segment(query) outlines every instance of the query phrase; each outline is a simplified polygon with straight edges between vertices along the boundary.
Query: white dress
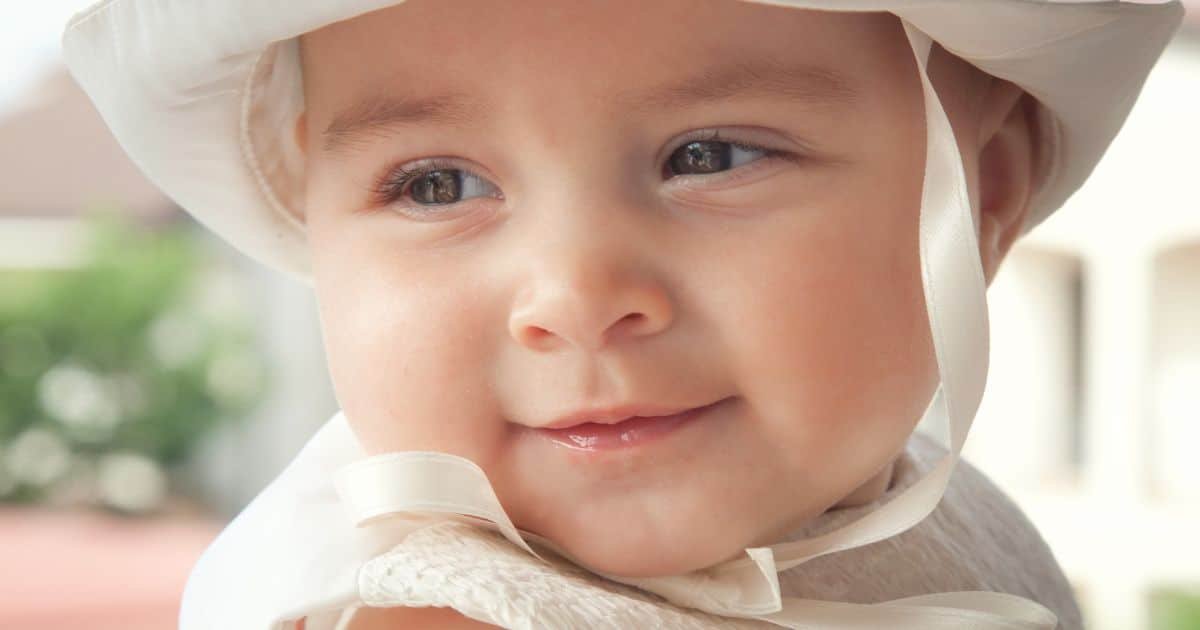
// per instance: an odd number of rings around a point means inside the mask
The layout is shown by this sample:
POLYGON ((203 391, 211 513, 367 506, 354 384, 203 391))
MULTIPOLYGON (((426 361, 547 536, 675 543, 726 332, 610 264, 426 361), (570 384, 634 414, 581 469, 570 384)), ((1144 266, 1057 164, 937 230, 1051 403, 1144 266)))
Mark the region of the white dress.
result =
MULTIPOLYGON (((768 622, 715 616, 674 605, 651 593, 601 578, 553 555, 554 565, 548 567, 495 532, 452 520, 413 531, 401 544, 365 563, 358 577, 359 598, 368 606, 450 606, 470 617, 508 628, 583 628, 618 629, 650 627, 683 630, 707 628, 776 628, 768 622)), ((962 462, 936 511, 910 530, 880 542, 812 560, 778 575, 783 593, 809 599, 871 603, 942 591, 984 590, 1015 594, 1037 601, 1057 614, 1062 630, 1082 628, 1079 611, 1067 581, 1041 537, 1016 506, 976 469, 962 462)), ((915 434, 897 463, 892 487, 874 504, 829 511, 788 538, 806 538, 834 529, 885 502, 921 477, 946 451, 923 434, 915 434)), ((356 608, 348 608, 325 626, 344 630, 356 608)), ((312 620, 308 630, 322 630, 319 620, 312 620)))

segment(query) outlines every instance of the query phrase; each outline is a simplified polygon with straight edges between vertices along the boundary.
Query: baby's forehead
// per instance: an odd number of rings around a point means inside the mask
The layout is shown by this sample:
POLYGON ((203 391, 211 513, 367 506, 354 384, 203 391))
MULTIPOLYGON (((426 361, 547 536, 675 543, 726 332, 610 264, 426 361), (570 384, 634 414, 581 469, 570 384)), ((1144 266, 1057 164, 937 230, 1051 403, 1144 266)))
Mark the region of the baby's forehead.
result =
MULTIPOLYGON (((744 58, 720 64, 680 69, 659 83, 648 86, 615 87, 597 92, 591 99, 614 116, 650 116, 657 113, 718 106, 732 102, 755 99, 787 101, 800 109, 850 112, 863 96, 853 80, 830 69, 802 63, 789 65, 776 59, 744 58)), ((443 91, 419 94, 406 90, 367 89, 331 114, 322 134, 326 150, 333 150, 382 128, 396 126, 471 126, 492 117, 501 106, 488 91, 443 91)))
POLYGON ((417 0, 329 26, 301 38, 306 97, 310 110, 329 124, 334 138, 376 122, 462 124, 509 107, 535 112, 551 98, 562 104, 604 108, 621 113, 667 112, 688 104, 715 103, 732 97, 771 96, 790 99, 800 106, 844 108, 912 65, 905 40, 898 22, 891 15, 805 11, 731 0, 698 4, 681 0, 643 3, 520 3, 512 7, 468 1, 424 2, 417 0))

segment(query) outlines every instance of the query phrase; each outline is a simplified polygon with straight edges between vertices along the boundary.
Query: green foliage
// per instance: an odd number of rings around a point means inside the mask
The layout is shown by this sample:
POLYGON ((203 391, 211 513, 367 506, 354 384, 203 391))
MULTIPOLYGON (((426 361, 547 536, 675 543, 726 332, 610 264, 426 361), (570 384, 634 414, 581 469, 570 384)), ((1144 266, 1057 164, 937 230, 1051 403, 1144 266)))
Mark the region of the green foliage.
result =
POLYGON ((1200 630, 1200 589, 1189 591, 1180 588, 1170 589, 1165 588, 1156 590, 1150 596, 1151 630, 1200 630))
MULTIPOLYGON (((106 453, 139 453, 166 468, 182 460, 205 433, 227 418, 240 417, 258 400, 264 374, 253 353, 247 321, 206 313, 203 287, 210 261, 205 260, 190 231, 180 227, 154 231, 130 225, 114 217, 98 216, 90 221, 94 237, 87 265, 65 270, 0 270, 0 477, 4 474, 4 447, 31 429, 42 429, 68 445, 71 460, 97 460, 106 453)), ((0 478, 0 498, 35 501, 49 491, 50 482, 12 482, 12 473, 7 484, 0 478)), ((8 469, 13 466, 13 446, 8 452, 8 469)))

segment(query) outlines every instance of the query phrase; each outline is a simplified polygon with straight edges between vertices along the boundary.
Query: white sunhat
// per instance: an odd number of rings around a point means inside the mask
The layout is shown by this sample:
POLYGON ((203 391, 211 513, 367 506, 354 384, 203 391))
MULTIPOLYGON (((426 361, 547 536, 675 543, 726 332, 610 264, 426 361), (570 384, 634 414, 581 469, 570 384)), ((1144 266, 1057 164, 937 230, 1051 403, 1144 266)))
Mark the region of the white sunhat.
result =
MULTIPOLYGON (((940 593, 869 605, 781 597, 776 573, 811 559, 884 539, 912 527, 935 508, 947 485, 982 395, 987 369, 987 319, 984 281, 962 163, 952 130, 925 68, 933 42, 985 71, 1018 84, 1038 100, 1046 166, 1025 230, 1047 217, 1085 180, 1125 119, 1149 71, 1183 17, 1180 2, 1093 2, 1086 0, 776 0, 771 4, 831 10, 890 11, 901 18, 920 72, 926 110, 927 146, 919 234, 922 281, 941 382, 924 418, 946 429, 949 453, 925 477, 858 521, 811 539, 746 550, 746 555, 691 574, 653 578, 605 577, 653 592, 680 606, 727 617, 762 620, 790 628, 953 628, 1051 630, 1056 616, 1035 602, 999 592, 940 593)), ((321 26, 394 4, 395 0, 189 0, 107 0, 72 19, 63 38, 68 65, 135 162, 176 201, 205 224, 257 259, 304 278, 307 272, 303 227, 293 213, 300 202, 300 159, 290 129, 303 104, 295 37, 321 26)), ((493 525, 518 547, 536 556, 527 540, 558 549, 552 542, 514 527, 481 468, 447 453, 407 452, 366 457, 340 412, 311 439, 296 460, 227 528, 201 559, 189 580, 181 614, 181 630, 280 630, 289 619, 363 602, 356 580, 360 567, 397 541, 384 516, 430 510, 473 516, 493 525)))

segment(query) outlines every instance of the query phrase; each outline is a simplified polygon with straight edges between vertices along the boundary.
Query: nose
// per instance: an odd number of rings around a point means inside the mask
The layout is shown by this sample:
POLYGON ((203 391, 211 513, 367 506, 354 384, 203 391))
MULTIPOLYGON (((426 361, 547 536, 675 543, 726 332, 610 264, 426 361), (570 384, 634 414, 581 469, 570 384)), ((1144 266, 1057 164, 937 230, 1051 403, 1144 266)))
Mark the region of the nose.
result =
POLYGON ((571 345, 593 352, 602 349, 606 344, 657 333, 669 327, 674 317, 672 301, 665 287, 639 259, 628 242, 622 245, 593 231, 578 238, 559 237, 526 251, 531 279, 519 291, 509 319, 510 334, 522 345, 538 351, 550 351, 571 345))

